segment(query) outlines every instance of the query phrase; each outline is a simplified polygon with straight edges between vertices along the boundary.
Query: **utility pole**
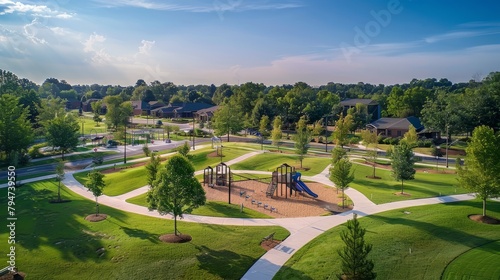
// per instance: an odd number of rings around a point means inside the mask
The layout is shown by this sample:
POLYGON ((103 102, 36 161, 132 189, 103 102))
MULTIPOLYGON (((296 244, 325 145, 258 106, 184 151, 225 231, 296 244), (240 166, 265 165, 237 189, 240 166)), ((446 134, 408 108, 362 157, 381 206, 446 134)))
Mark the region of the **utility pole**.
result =
POLYGON ((328 152, 328 116, 325 116, 325 152, 328 152))
POLYGON ((446 168, 450 167, 449 166, 448 161, 448 153, 449 143, 448 145, 449 141, 449 125, 447 125, 446 128, 446 168))
POLYGON ((195 118, 194 113, 195 111, 192 112, 193 120, 193 131, 192 146, 193 152, 195 149, 195 118))
POLYGON ((127 130, 126 132, 127 124, 127 120, 125 123, 125 136, 124 151, 124 163, 127 163, 126 158, 126 153, 127 137, 127 130))

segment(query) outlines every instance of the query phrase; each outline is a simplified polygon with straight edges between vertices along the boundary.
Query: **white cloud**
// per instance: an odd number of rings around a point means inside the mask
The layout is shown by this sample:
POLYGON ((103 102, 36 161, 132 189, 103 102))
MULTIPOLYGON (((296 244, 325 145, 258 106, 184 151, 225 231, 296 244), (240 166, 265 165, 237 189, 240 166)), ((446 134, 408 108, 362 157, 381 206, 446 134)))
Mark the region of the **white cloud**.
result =
POLYGON ((142 40, 141 43, 143 45, 139 46, 139 54, 148 55, 150 54, 150 51, 152 47, 153 45, 154 47, 155 41, 152 41, 142 40))
POLYGON ((51 8, 45 5, 25 4, 21 2, 16 2, 8 0, 0 0, 0 6, 4 7, 4 10, 0 12, 0 15, 13 14, 17 13, 20 14, 29 14, 33 16, 40 17, 48 17, 46 18, 55 17, 65 19, 71 18, 75 15, 64 12, 61 12, 55 9, 51 9, 51 8))
POLYGON ((46 27, 42 24, 36 19, 34 19, 31 23, 24 25, 24 33, 25 35, 32 43, 37 44, 46 44, 47 42, 44 38, 40 37, 46 27))
POLYGON ((203 2, 196 4, 185 4, 184 0, 178 2, 182 4, 170 4, 158 1, 138 0, 117 0, 113 1, 101 0, 93 0, 105 7, 134 7, 146 9, 168 11, 202 12, 206 13, 211 12, 240 11, 265 10, 275 10, 295 8, 302 7, 303 5, 296 2, 273 3, 254 1, 246 4, 243 0, 217 0, 203 3, 203 2))
POLYGON ((97 43, 101 43, 105 41, 107 39, 103 36, 95 33, 93 34, 91 34, 87 40, 83 43, 84 45, 84 52, 92 52, 96 51, 95 46, 97 43))

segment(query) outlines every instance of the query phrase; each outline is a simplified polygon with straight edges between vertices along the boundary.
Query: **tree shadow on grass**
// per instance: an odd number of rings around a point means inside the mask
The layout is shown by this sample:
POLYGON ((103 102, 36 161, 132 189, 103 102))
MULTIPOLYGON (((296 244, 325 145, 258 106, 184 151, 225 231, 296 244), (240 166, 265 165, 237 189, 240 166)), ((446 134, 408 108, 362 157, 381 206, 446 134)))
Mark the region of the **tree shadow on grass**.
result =
MULTIPOLYGON (((223 279, 240 279, 256 261, 256 258, 226 250, 214 250, 204 245, 195 245, 195 247, 199 252, 196 257, 197 257, 199 263, 199 267, 204 270, 213 275, 215 275, 223 279)), ((299 279, 309 279, 307 278, 296 278, 299 279)))
POLYGON ((487 243, 494 240, 475 235, 456 229, 450 226, 441 226, 436 224, 414 220, 402 218, 390 218, 377 215, 370 216, 375 220, 379 220, 383 222, 388 224, 409 226, 429 233, 430 235, 448 242, 461 244, 467 246, 471 248, 477 247, 479 245, 487 243))
POLYGON ((151 233, 150 232, 139 229, 120 226, 120 227, 124 232, 126 234, 131 237, 135 238, 139 238, 143 240, 147 240, 155 244, 160 242, 158 236, 151 233))

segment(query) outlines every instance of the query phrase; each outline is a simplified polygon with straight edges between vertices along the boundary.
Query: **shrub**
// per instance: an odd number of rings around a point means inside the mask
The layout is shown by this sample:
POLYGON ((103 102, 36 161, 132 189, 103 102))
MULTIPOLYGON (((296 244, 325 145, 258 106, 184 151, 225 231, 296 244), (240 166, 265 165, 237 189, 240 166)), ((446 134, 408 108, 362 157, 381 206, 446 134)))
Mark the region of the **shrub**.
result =
POLYGON ((151 151, 147 145, 144 145, 142 149, 144 153, 146 156, 150 156, 151 152, 151 151))
POLYGON ((387 138, 381 135, 380 134, 377 138, 378 145, 379 144, 384 144, 384 140, 387 138))
POLYGON ((40 151, 40 149, 47 146, 47 143, 40 143, 42 144, 37 144, 30 147, 28 151, 28 155, 32 158, 38 158, 43 156, 43 155, 40 151))

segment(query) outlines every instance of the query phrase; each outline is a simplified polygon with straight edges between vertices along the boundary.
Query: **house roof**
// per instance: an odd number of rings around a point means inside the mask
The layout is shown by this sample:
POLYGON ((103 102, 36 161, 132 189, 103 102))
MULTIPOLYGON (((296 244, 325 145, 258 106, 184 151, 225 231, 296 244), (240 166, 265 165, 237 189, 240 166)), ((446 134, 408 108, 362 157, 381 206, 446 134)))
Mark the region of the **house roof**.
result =
POLYGON ((197 114, 201 115, 205 115, 212 114, 220 107, 218 106, 213 106, 211 107, 197 111, 197 114))
POLYGON ((410 124, 414 126, 417 132, 418 132, 424 129, 423 125, 421 124, 419 119, 413 116, 409 116, 411 117, 403 118, 389 118, 387 117, 381 118, 369 124, 369 125, 378 129, 395 129, 406 130, 409 128, 410 124))
POLYGON ((376 105, 380 104, 376 101, 371 99, 361 99, 358 98, 354 99, 347 99, 340 102, 340 105, 343 106, 349 106, 353 107, 357 105, 356 104, 360 103, 366 105, 376 105))
POLYGON ((150 109, 150 107, 148 103, 143 101, 131 101, 132 107, 135 109, 150 109))
POLYGON ((186 112, 193 112, 212 107, 213 105, 208 104, 204 103, 185 103, 180 106, 175 109, 174 109, 177 113, 186 112))

